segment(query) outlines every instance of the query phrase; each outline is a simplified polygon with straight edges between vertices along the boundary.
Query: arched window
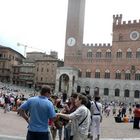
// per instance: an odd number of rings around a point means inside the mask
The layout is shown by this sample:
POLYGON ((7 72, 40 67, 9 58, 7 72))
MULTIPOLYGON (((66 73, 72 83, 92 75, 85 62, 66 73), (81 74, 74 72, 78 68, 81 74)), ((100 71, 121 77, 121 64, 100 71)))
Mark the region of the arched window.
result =
POLYGON ((116 88, 118 89, 115 89, 115 96, 118 97, 120 96, 120 89, 116 88))
POLYGON ((95 78, 100 78, 100 70, 98 69, 96 69, 95 74, 95 78))
POLYGON ((136 58, 140 58, 140 48, 138 48, 136 52, 136 58))
POLYGON ((123 50, 119 49, 116 54, 116 58, 122 58, 122 51, 123 50))
POLYGON ((117 79, 121 79, 121 73, 118 69, 116 72, 115 78, 117 79))
POLYGON ((101 58, 102 54, 101 50, 99 48, 96 53, 96 58, 101 58))
POLYGON ((127 58, 132 58, 132 52, 130 48, 128 50, 127 48, 126 57, 127 58))
POLYGON ((140 91, 139 90, 135 90, 134 93, 134 98, 140 98, 140 91))
POLYGON ((105 75, 104 78, 107 78, 105 79, 110 78, 110 71, 108 69, 105 71, 105 75))
POLYGON ((129 97, 130 95, 129 96, 130 92, 127 88, 124 92, 124 97, 129 97))
POLYGON ((43 81, 43 77, 42 78, 41 76, 40 81, 43 81))
POLYGON ((130 70, 127 70, 125 73, 125 80, 131 80, 131 75, 130 70))
POLYGON ((109 48, 106 52, 105 57, 107 58, 111 58, 111 50, 109 48))
POLYGON ((77 86, 77 93, 80 93, 81 91, 81 86, 77 86))
POLYGON ((87 69, 89 70, 86 70, 86 77, 89 78, 91 77, 91 70, 87 69))
POLYGON ((92 58, 93 55, 92 50, 88 50, 87 55, 88 58, 92 58))
POLYGON ((138 69, 135 74, 135 80, 140 80, 140 71, 138 69))
POLYGON ((104 95, 107 96, 109 95, 109 89, 108 88, 104 88, 104 95))
POLYGON ((82 77, 82 72, 80 68, 78 71, 78 77, 82 77))

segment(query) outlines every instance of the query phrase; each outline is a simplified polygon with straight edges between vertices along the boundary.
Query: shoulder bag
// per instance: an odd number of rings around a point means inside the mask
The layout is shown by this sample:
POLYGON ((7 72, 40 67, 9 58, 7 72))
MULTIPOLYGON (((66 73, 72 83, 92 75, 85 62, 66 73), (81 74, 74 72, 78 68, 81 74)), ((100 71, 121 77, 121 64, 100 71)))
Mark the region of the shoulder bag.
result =
POLYGON ((88 111, 87 109, 87 114, 85 118, 79 123, 79 126, 85 121, 88 115, 88 111))
POLYGON ((97 109, 100 113, 101 120, 100 120, 102 123, 102 116, 98 106, 96 102, 94 102, 96 106, 97 109))

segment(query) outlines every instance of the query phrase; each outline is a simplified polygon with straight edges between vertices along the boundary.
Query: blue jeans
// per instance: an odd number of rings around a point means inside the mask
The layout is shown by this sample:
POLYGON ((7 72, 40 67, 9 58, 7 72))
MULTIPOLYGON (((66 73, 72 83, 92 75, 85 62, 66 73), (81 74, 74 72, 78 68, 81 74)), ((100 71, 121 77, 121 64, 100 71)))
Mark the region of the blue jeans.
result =
POLYGON ((50 132, 34 132, 28 131, 27 134, 26 140, 49 140, 48 133, 50 132))
POLYGON ((71 134, 71 127, 70 126, 66 127, 68 126, 64 126, 64 140, 70 140, 71 134))

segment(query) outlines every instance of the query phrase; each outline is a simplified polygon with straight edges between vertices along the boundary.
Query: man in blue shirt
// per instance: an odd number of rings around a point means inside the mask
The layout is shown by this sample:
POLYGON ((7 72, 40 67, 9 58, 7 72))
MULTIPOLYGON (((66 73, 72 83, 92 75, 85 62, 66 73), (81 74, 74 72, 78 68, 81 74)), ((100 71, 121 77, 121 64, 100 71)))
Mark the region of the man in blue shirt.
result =
POLYGON ((50 87, 46 86, 43 86, 40 93, 40 96, 37 96, 29 98, 26 102, 21 105, 18 110, 22 117, 27 121, 28 125, 28 129, 27 136, 26 140, 49 140, 48 135, 48 119, 52 119, 55 118, 56 114, 55 113, 54 107, 51 101, 47 99, 49 98, 47 97, 51 94, 51 90, 50 87), (26 113, 27 110, 29 113, 29 117, 26 113))

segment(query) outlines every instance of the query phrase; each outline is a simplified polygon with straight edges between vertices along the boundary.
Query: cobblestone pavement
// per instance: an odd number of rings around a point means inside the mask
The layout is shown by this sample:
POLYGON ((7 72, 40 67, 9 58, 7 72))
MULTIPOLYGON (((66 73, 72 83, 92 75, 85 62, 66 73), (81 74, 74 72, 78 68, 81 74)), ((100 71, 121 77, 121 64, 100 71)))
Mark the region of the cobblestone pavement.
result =
MULTIPOLYGON (((140 140, 140 130, 134 130, 132 127, 133 124, 131 123, 115 123, 113 115, 109 117, 103 117, 103 121, 101 125, 101 140, 140 140)), ((24 140, 26 135, 27 127, 27 123, 19 116, 18 116, 16 112, 11 112, 3 113, 3 111, 4 110, 0 109, 0 140, 24 140)), ((56 139, 58 140, 58 138, 56 139)))

